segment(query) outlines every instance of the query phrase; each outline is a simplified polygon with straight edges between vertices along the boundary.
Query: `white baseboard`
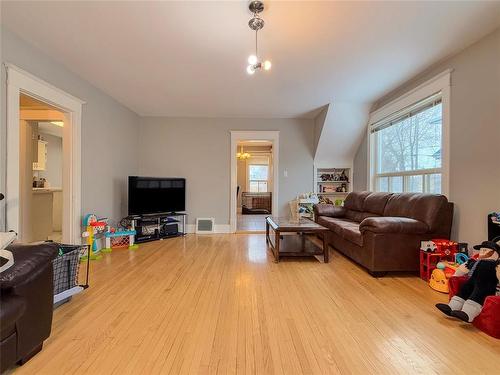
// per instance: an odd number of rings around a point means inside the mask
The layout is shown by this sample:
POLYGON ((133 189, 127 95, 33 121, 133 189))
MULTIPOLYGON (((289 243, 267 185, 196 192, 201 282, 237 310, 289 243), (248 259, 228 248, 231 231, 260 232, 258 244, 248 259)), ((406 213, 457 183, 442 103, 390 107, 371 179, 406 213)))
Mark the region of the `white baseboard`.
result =
MULTIPOLYGON (((215 224, 214 229, 214 233, 231 233, 231 228, 229 224, 215 224)), ((195 233, 196 226, 194 225, 196 224, 187 224, 186 227, 186 233, 190 234, 191 233, 195 233)))

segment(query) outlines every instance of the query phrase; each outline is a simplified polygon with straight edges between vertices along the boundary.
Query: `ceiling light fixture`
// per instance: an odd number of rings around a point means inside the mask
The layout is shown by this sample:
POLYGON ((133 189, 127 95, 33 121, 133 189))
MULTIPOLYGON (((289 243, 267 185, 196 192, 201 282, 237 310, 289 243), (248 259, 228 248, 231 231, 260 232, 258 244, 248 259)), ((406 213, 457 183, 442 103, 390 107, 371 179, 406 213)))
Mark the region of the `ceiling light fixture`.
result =
POLYGON ((246 70, 248 74, 253 75, 256 70, 262 69, 266 70, 270 70, 272 65, 270 61, 266 60, 263 62, 260 61, 258 55, 258 31, 264 27, 264 21, 259 15, 264 9, 264 5, 262 1, 250 1, 249 6, 249 10, 253 13, 253 17, 249 20, 248 24, 250 28, 255 32, 255 54, 249 56, 247 61, 249 65, 248 65, 246 70))
POLYGON ((240 152, 236 153, 237 159, 241 160, 245 160, 250 158, 251 156, 251 154, 243 151, 243 146, 240 146, 240 152))
POLYGON ((57 126, 62 127, 64 126, 64 122, 62 121, 51 121, 50 123, 57 126))

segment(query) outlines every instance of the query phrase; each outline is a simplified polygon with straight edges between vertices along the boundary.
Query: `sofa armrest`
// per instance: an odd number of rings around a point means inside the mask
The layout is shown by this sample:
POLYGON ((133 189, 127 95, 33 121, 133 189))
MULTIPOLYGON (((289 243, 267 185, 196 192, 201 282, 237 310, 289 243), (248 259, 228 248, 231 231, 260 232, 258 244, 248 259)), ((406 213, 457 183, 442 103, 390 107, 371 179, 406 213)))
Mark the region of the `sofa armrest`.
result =
POLYGON ((368 231, 375 233, 387 233, 410 234, 423 234, 428 233, 429 227, 424 223, 420 221, 409 218, 401 217, 370 217, 364 219, 360 224, 359 230, 363 233, 368 231))
POLYGON ((314 212, 316 217, 320 216, 337 217, 344 217, 345 215, 345 208, 341 206, 335 206, 331 204, 318 204, 314 205, 314 212))
POLYGON ((0 274, 0 289, 6 289, 11 288, 37 277, 39 272, 46 268, 46 265, 51 262, 58 255, 58 244, 49 242, 43 242, 45 243, 25 244, 12 244, 6 248, 8 250, 12 252, 14 259, 14 264, 9 268, 0 274))

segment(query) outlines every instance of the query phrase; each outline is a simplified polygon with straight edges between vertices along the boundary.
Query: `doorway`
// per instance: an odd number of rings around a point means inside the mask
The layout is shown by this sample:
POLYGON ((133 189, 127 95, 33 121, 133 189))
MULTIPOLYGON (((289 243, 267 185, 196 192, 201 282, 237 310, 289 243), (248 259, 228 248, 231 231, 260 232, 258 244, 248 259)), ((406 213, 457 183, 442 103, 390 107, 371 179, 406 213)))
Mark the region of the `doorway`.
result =
POLYGON ((231 232, 265 232, 265 218, 277 213, 278 201, 278 181, 279 131, 231 131, 231 191, 230 204, 231 208, 230 217, 231 232))
POLYGON ((38 239, 52 239, 75 244, 80 244, 81 200, 81 113, 84 102, 11 64, 6 64, 7 72, 7 154, 6 207, 6 230, 17 232, 19 241, 28 242, 38 239), (49 159, 48 147, 55 146, 62 148, 61 159, 62 170, 60 177, 48 176, 49 171, 42 171, 39 163, 58 164, 49 159), (34 188, 48 189, 53 188, 53 193, 60 188, 55 199, 43 199, 40 207, 47 211, 53 208, 49 216, 45 211, 42 218, 37 216, 41 210, 30 212, 31 206, 39 203, 34 188), (42 235, 33 234, 33 228, 40 230, 36 223, 34 227, 32 222, 43 223, 47 217, 52 217, 52 225, 46 225, 42 235), (51 213, 63 211, 55 220, 51 213), (46 111, 45 116, 34 111, 46 111), (45 131, 45 136, 40 134, 40 130, 45 131), (48 142, 48 138, 52 138, 52 145, 48 142))
POLYGON ((237 232, 244 232, 265 231, 265 217, 272 215, 272 194, 273 190, 272 171, 273 167, 272 148, 272 141, 250 140, 247 140, 238 142, 237 163, 237 232))
POLYGON ((62 242, 63 234, 62 222, 63 208, 63 140, 64 114, 55 107, 24 94, 20 94, 19 128, 20 148, 19 168, 20 186, 21 237, 24 242, 32 242, 48 240, 62 242))

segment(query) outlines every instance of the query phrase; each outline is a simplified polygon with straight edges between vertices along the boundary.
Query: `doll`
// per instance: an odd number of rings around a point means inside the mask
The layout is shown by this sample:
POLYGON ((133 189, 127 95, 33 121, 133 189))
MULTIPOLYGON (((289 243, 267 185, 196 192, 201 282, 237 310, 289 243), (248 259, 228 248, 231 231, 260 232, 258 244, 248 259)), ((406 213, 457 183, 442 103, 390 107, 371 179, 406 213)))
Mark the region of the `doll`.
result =
POLYGON ((471 323, 481 312, 483 303, 487 296, 496 294, 499 281, 498 277, 500 274, 500 246, 496 243, 492 241, 484 241, 482 244, 474 246, 474 249, 479 250, 479 256, 477 260, 471 259, 457 270, 456 276, 468 274, 469 278, 462 286, 457 294, 451 298, 448 304, 440 303, 435 306, 446 315, 455 317, 466 322, 471 323))

